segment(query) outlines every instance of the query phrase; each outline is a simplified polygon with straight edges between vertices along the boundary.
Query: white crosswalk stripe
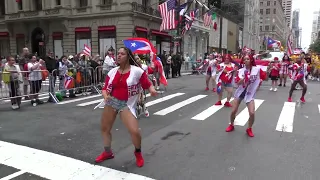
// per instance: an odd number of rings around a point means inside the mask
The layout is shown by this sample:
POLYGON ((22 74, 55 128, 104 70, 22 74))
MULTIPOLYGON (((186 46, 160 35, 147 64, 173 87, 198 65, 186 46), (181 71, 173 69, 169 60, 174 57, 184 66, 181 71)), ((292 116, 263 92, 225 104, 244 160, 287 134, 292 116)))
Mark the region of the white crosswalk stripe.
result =
POLYGON ((277 131, 286 132, 293 132, 293 124, 295 112, 296 102, 285 102, 281 112, 279 118, 276 128, 277 131))

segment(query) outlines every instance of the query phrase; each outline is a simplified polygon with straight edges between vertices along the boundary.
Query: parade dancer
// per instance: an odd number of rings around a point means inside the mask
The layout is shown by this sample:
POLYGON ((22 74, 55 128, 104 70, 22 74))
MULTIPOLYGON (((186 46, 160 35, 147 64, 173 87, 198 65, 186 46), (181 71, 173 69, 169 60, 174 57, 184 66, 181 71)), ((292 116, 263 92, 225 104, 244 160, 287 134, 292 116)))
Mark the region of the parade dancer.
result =
POLYGON ((236 69, 234 64, 230 62, 232 61, 231 55, 228 54, 223 57, 223 62, 218 65, 217 66, 217 70, 218 74, 216 78, 217 86, 218 101, 217 101, 215 105, 222 105, 221 99, 222 100, 223 91, 226 90, 227 92, 227 100, 224 105, 224 106, 228 107, 232 107, 230 100, 232 96, 233 90, 233 76, 236 69))
POLYGON ((212 54, 209 55, 208 66, 206 72, 206 91, 210 90, 209 89, 209 84, 211 80, 212 82, 212 87, 213 87, 212 91, 215 92, 216 92, 216 87, 215 89, 216 83, 215 79, 216 73, 216 66, 217 62, 214 58, 214 55, 212 54))
POLYGON ((305 75, 307 72, 308 65, 307 64, 302 62, 303 60, 303 56, 300 57, 300 58, 295 61, 297 62, 293 64, 292 69, 292 83, 291 88, 289 92, 288 102, 292 102, 292 96, 293 92, 296 88, 296 84, 297 86, 299 84, 302 88, 302 94, 300 100, 301 102, 305 103, 305 99, 304 97, 306 93, 307 89, 306 79, 305 75))
POLYGON ((280 67, 281 69, 281 63, 280 65, 278 57, 275 57, 273 62, 271 63, 271 67, 270 71, 272 72, 270 72, 272 83, 270 90, 271 91, 272 91, 276 92, 277 90, 277 83, 279 75, 280 67))
POLYGON ((287 78, 289 73, 290 59, 290 58, 286 53, 282 59, 281 66, 279 73, 280 78, 280 82, 278 86, 281 87, 283 84, 283 87, 286 87, 287 78))
POLYGON ((134 154, 136 158, 136 165, 141 168, 144 164, 144 160, 141 151, 141 137, 138 123, 135 112, 135 107, 141 91, 141 87, 144 89, 148 89, 152 96, 156 96, 157 93, 148 78, 146 73, 141 68, 136 66, 137 64, 134 59, 132 52, 127 48, 123 47, 118 50, 117 61, 119 66, 112 69, 108 72, 106 79, 104 88, 102 90, 102 94, 105 100, 105 106, 102 114, 101 123, 101 128, 104 147, 104 151, 94 160, 98 163, 105 161, 105 160, 114 158, 114 155, 111 149, 111 139, 112 141, 111 129, 118 113, 121 119, 128 130, 131 136, 132 141, 135 148, 134 154))
POLYGON ((260 80, 261 79, 265 79, 266 75, 266 73, 261 70, 260 67, 255 66, 255 62, 252 56, 247 55, 243 57, 242 62, 244 63, 245 67, 241 68, 238 72, 238 74, 236 78, 235 79, 235 83, 237 83, 238 87, 235 92, 233 104, 233 109, 230 116, 230 125, 226 128, 226 132, 230 132, 234 130, 234 121, 240 104, 243 99, 246 104, 249 112, 249 120, 248 127, 246 131, 248 136, 253 137, 254 137, 254 135, 252 131, 252 127, 254 122, 255 108, 254 98, 259 86, 260 80))

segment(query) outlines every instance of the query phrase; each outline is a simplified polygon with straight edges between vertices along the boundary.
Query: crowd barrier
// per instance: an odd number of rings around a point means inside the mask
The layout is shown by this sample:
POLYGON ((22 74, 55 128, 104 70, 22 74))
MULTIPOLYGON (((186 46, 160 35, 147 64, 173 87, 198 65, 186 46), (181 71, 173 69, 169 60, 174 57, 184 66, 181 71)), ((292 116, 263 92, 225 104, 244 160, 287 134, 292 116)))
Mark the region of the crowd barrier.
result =
POLYGON ((101 90, 104 85, 106 73, 103 70, 101 65, 95 68, 89 67, 85 67, 69 68, 65 70, 61 70, 55 69, 50 73, 46 70, 25 71, 13 72, 0 72, 0 101, 7 100, 11 100, 13 104, 16 101, 21 102, 21 98, 30 99, 37 99, 38 96, 47 96, 54 102, 58 104, 59 100, 55 94, 58 92, 65 97, 68 91, 70 97, 76 94, 83 94, 87 95, 89 92, 93 93, 97 93, 101 94, 101 90), (37 81, 34 79, 40 79, 37 81))

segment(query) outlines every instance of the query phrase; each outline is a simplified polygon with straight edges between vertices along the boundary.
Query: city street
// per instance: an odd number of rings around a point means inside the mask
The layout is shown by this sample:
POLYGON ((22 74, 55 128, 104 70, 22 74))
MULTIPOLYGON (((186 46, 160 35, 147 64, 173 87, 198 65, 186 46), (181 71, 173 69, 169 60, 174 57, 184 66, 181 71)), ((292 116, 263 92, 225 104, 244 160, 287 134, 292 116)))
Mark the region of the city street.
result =
POLYGON ((85 180, 96 179, 121 180, 119 179, 132 180, 152 179, 163 180, 259 180, 302 179, 320 179, 320 156, 318 152, 320 135, 319 131, 320 123, 320 82, 309 82, 305 105, 298 102, 302 91, 295 91, 292 104, 287 102, 289 87, 280 87, 277 92, 269 92, 269 82, 265 82, 257 93, 256 98, 256 119, 253 129, 255 138, 249 138, 245 132, 249 115, 244 103, 240 107, 236 122, 235 132, 226 133, 231 109, 213 105, 217 100, 217 95, 211 91, 204 91, 204 75, 190 75, 168 80, 169 86, 156 97, 147 97, 150 117, 146 118, 142 115, 139 120, 141 130, 143 138, 142 150, 145 160, 145 166, 141 168, 136 168, 133 150, 129 134, 119 118, 114 124, 112 149, 115 153, 115 158, 104 162, 98 165, 94 165, 94 159, 104 150, 100 130, 100 120, 102 109, 93 109, 102 99, 100 95, 82 96, 55 104, 47 103, 33 108, 29 102, 24 102, 20 111, 12 111, 9 102, 0 102, 0 180, 9 179, 20 180, 63 179, 85 180))

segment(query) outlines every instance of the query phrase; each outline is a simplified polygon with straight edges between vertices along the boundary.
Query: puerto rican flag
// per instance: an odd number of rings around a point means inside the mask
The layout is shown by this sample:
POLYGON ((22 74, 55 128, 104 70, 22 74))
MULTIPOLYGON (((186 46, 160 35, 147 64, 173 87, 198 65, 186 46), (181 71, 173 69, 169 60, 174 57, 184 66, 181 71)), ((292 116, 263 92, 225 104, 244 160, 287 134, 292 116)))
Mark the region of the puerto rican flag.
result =
POLYGON ((65 89, 70 89, 74 88, 74 78, 70 76, 66 75, 65 78, 65 80, 64 85, 65 89))
MULTIPOLYGON (((270 62, 265 60, 255 60, 256 66, 259 67, 260 67, 261 71, 262 69, 263 75, 259 75, 264 78, 261 80, 266 80, 267 75, 266 77, 268 67, 270 62)), ((241 64, 241 59, 235 59, 234 61, 240 64, 241 64)))
POLYGON ((132 51, 132 53, 143 54, 150 54, 152 58, 152 61, 155 65, 155 67, 158 67, 158 71, 160 74, 160 83, 164 85, 165 86, 167 86, 167 80, 164 73, 164 69, 160 58, 156 56, 157 51, 155 48, 148 39, 136 37, 135 38, 131 38, 124 40, 123 40, 125 47, 126 47, 132 51))

